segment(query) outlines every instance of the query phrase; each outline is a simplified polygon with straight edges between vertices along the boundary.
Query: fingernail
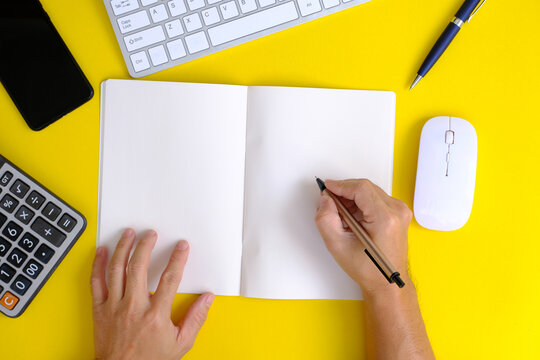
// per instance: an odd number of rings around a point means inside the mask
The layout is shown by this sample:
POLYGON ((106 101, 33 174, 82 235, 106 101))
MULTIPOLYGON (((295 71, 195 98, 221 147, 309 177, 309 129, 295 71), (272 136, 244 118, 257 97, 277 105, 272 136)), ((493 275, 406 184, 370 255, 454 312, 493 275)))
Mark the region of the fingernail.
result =
POLYGON ((215 298, 215 295, 213 294, 209 294, 206 298, 206 303, 209 307, 212 304, 215 298))
POLYGON ((125 229, 125 230, 123 234, 123 236, 128 237, 133 237, 135 234, 133 229, 129 228, 125 229))
POLYGON ((104 251, 104 247, 98 247, 96 250, 96 256, 100 256, 102 255, 104 251))
POLYGON ((152 237, 157 237, 157 232, 153 230, 148 230, 147 232, 147 236, 152 237))
POLYGON ((185 240, 181 240, 177 245, 177 249, 183 251, 187 250, 189 246, 189 243, 185 240))

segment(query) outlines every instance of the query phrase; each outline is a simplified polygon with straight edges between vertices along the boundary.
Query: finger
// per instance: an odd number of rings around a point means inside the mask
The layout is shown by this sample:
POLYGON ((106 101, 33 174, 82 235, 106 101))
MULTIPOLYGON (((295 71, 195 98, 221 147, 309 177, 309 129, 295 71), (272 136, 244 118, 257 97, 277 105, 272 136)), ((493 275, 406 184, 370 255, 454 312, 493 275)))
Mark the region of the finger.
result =
POLYGON ((106 301, 108 294, 106 279, 107 248, 103 247, 98 247, 96 251, 96 255, 94 259, 91 277, 91 285, 93 301, 94 306, 100 305, 106 301))
POLYGON ((376 218, 382 206, 386 204, 381 197, 381 194, 375 185, 370 181, 366 179, 352 179, 340 181, 328 180, 325 183, 328 189, 335 194, 344 198, 354 201, 358 208, 362 213, 365 221, 370 222, 376 218))
POLYGON ((162 307, 165 311, 170 312, 174 298, 176 294, 183 275, 184 268, 188 258, 189 252, 189 245, 187 241, 181 240, 175 247, 170 257, 169 262, 160 279, 157 290, 152 298, 155 303, 160 307, 162 307))
POLYGON ((137 244, 129 262, 127 269, 126 287, 125 292, 126 296, 148 294, 147 280, 147 276, 151 253, 155 245, 157 238, 157 233, 152 230, 148 230, 137 244))
POLYGON ((206 320, 210 308, 215 298, 212 293, 205 293, 198 298, 192 305, 183 319, 178 339, 179 345, 186 353, 193 345, 198 333, 206 320))
POLYGON ((315 218, 315 222, 320 233, 323 239, 327 244, 337 241, 345 232, 344 228, 335 203, 329 196, 323 193, 320 200, 318 211, 315 218))
POLYGON ((126 229, 122 235, 118 243, 108 266, 108 276, 107 274, 108 283, 109 299, 118 300, 122 298, 124 293, 126 274, 126 268, 130 253, 135 237, 135 232, 131 229, 126 229))

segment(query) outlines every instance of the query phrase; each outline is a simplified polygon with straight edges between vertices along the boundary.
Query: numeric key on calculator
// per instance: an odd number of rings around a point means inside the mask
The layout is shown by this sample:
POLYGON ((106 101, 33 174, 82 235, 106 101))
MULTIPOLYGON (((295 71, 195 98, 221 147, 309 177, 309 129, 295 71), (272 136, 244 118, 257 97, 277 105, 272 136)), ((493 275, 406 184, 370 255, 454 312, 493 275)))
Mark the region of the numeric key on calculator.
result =
POLYGON ((82 234, 86 227, 86 220, 82 215, 5 158, 0 155, 0 313, 10 317, 16 317, 22 314, 82 234))

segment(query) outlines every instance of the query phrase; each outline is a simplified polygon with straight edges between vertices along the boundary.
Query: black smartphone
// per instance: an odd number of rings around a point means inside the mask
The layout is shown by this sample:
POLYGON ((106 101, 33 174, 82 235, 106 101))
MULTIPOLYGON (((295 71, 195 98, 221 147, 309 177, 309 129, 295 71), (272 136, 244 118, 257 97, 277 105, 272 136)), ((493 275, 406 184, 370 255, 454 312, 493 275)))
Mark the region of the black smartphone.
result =
POLYGON ((93 95, 93 89, 44 10, 38 0, 0 0, 0 80, 30 128, 39 131, 91 99, 93 95))

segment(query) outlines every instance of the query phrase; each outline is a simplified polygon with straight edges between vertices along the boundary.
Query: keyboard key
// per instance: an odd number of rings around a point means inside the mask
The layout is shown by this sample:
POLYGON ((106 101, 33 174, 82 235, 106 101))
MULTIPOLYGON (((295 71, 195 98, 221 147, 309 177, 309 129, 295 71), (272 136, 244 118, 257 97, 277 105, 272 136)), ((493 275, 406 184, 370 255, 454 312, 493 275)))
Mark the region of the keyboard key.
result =
POLYGON ((160 5, 150 8, 150 12, 153 22, 156 23, 160 22, 167 19, 168 18, 168 14, 165 5, 161 4, 160 5))
POLYGON ((45 199, 42 195, 35 191, 32 191, 26 200, 26 203, 36 210, 38 210, 42 206, 45 201, 45 199))
POLYGON ((288 2, 244 17, 209 29, 208 32, 211 42, 215 46, 270 28, 280 25, 298 18, 298 14, 294 2, 288 2))
POLYGON ((163 30, 162 26, 155 26, 155 27, 124 37, 124 41, 127 49, 130 52, 137 50, 156 43, 165 40, 165 34, 163 30))
POLYGON ((215 4, 223 0, 207 0, 208 4, 215 4))
POLYGON ((217 8, 213 7, 202 11, 203 22, 204 20, 205 25, 209 26, 219 22, 221 20, 220 19, 217 8))
POLYGON ((139 8, 139 6, 137 0, 112 0, 111 3, 112 8, 115 15, 118 16, 139 8))
POLYGON ((239 0, 240 8, 242 13, 247 13, 249 12, 257 9, 257 5, 255 1, 256 0, 239 0))
POLYGON ((219 5, 223 17, 225 20, 236 16, 239 14, 238 11, 236 4, 234 1, 230 1, 219 5))
POLYGON ((172 41, 168 43, 167 42, 167 46, 171 59, 174 60, 178 59, 187 55, 183 44, 181 39, 177 39, 179 40, 172 41))
POLYGON ((4 294, 4 295, 0 300, 0 305, 8 309, 8 310, 12 310, 18 302, 19 300, 16 296, 12 294, 9 291, 4 294))
POLYGON ((0 265, 0 280, 7 284, 11 281, 16 273, 16 270, 11 267, 7 264, 3 263, 5 264, 0 265))
POLYGON ((183 34, 184 33, 180 20, 177 19, 172 21, 165 24, 165 28, 167 32, 167 34, 169 38, 173 38, 183 34))
POLYGON ((29 223, 34 216, 34 212, 27 208, 26 206, 22 205, 17 211, 15 215, 16 218, 21 222, 26 225, 29 223))
POLYGON ((5 186, 9 183, 13 176, 12 172, 6 171, 2 176, 0 179, 0 184, 1 186, 5 186))
MULTIPOLYGON (((276 1, 274 0, 259 0, 259 3, 261 7, 264 7, 275 4, 276 1)), ((338 1, 340 0, 336 0, 338 1)))
POLYGON ((168 60, 165 50, 164 46, 163 45, 159 45, 159 46, 151 48, 148 50, 153 66, 157 66, 167 62, 168 60))
POLYGON ((195 13, 190 15, 183 18, 184 23, 186 27, 186 30, 189 32, 202 28, 202 26, 200 18, 198 13, 195 13))
POLYGON ((19 242, 18 245, 24 250, 31 253, 34 248, 38 245, 39 241, 37 238, 32 235, 28 233, 25 233, 19 242))
POLYGON ((7 217, 1 213, 0 214, 0 229, 2 225, 7 221, 7 217))
POLYGON ((52 221, 55 221, 61 213, 61 209, 57 206, 51 202, 49 202, 42 211, 42 214, 46 217, 52 221))
POLYGON ((122 34, 139 29, 146 26, 150 25, 150 21, 147 12, 143 10, 139 12, 117 19, 118 25, 120 30, 122 34))
POLYGON ((205 5, 205 4, 204 0, 187 0, 190 10, 196 10, 204 7, 205 5))
POLYGON ((26 194, 29 191, 30 187, 26 184, 20 180, 16 180, 14 184, 11 186, 10 191, 15 194, 18 198, 22 199, 26 194))
POLYGON ((34 257, 40 261, 46 265, 49 261, 54 255, 54 250, 44 244, 41 244, 34 255, 34 257))
POLYGON ((19 203, 15 198, 8 194, 6 194, 2 199, 0 202, 0 208, 4 209, 7 213, 12 213, 18 205, 19 203))
POLYGON ((145 52, 141 50, 141 52, 130 55, 130 59, 133 65, 134 69, 135 72, 139 72, 147 69, 151 67, 150 66, 148 58, 145 52))
POLYGON ((323 4, 325 8, 330 8, 336 6, 340 4, 340 1, 338 0, 323 0, 323 4))
POLYGON ((77 223, 77 221, 72 217, 67 214, 64 214, 58 222, 58 224, 62 230, 63 230, 70 233, 77 223))
POLYGON ((19 249, 18 248, 14 248, 7 258, 7 261, 13 265, 18 268, 21 267, 27 258, 27 255, 19 249))
POLYGON ((48 241, 52 244, 57 247, 61 246, 63 242, 66 238, 66 235, 65 235, 57 229, 42 218, 38 217, 31 226, 31 229, 35 231, 39 235, 43 238, 48 241))
POLYGON ((32 282, 27 278, 22 275, 18 275, 15 279, 13 283, 11 285, 11 289, 17 293, 18 294, 22 296, 25 294, 32 284, 32 282))
POLYGON ((3 291, 4 289, 1 285, 0 288, 0 295, 3 291))
POLYGON ((43 269, 44 267, 33 259, 30 259, 26 265, 23 270, 23 272, 31 278, 36 279, 39 275, 43 269))
POLYGON ((185 13, 187 12, 187 10, 183 0, 173 0, 168 2, 168 6, 171 14, 171 16, 175 17, 185 13))
POLYGON ((141 2, 143 6, 147 6, 155 3, 159 1, 157 0, 141 0, 141 2))
POLYGON ((322 10, 319 0, 298 0, 298 5, 302 16, 307 16, 313 14, 322 10))
POLYGON ((7 239, 1 238, 0 239, 0 257, 1 257, 5 256, 11 247, 11 243, 6 240, 7 239))
POLYGON ((12 221, 10 221, 6 226, 2 232, 2 234, 10 240, 12 241, 16 241, 19 236, 21 235, 22 231, 22 227, 21 227, 12 221))
POLYGON ((194 54, 195 53, 209 48, 209 46, 205 33, 201 31, 192 35, 186 36, 185 39, 190 54, 194 54))

